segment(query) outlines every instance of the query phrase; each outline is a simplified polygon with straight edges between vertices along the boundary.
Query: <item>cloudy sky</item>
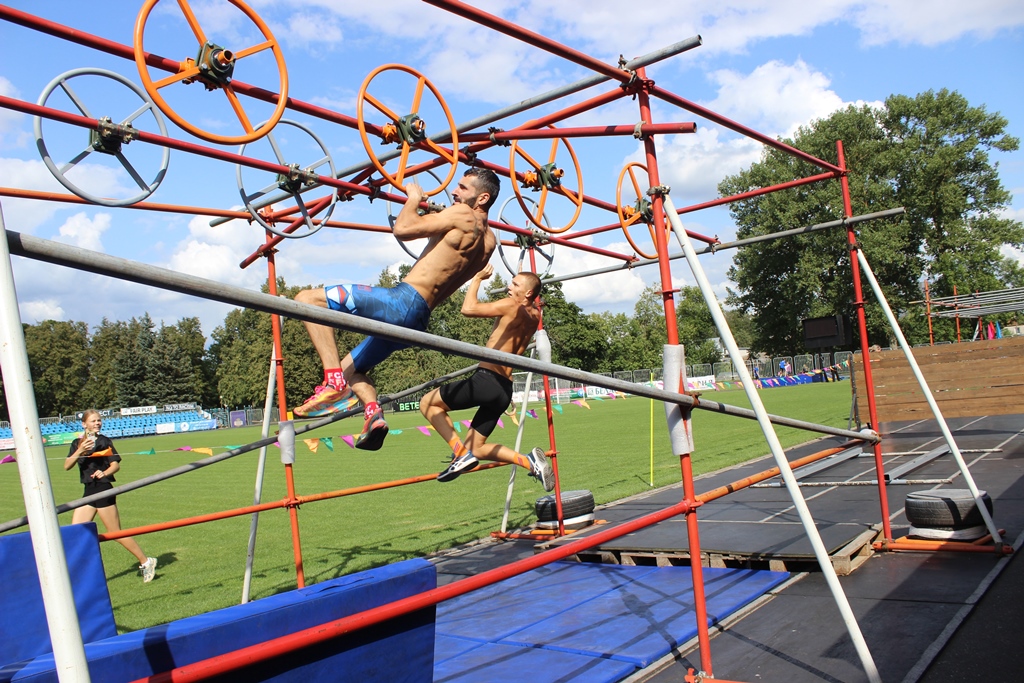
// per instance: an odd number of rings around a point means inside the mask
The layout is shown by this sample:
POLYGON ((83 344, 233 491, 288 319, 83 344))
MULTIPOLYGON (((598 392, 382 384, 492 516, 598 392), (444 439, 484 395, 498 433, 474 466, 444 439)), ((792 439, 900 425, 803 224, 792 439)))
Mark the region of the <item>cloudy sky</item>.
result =
MULTIPOLYGON (((499 0, 471 4, 612 65, 700 34, 703 45, 647 68, 656 84, 769 136, 790 135, 798 128, 852 103, 878 103, 891 94, 915 95, 930 89, 956 89, 972 104, 1006 116, 1010 134, 1024 138, 1024 4, 1014 0, 934 1, 824 0, 811 4, 789 0, 727 0, 629 4, 600 0, 585 3, 499 0)), ((291 97, 354 118, 361 86, 374 69, 391 62, 412 67, 427 77, 459 124, 591 75, 584 68, 422 1, 395 0, 385 6, 348 0, 252 0, 251 5, 281 45, 291 97)), ((0 198, 7 228, 256 290, 267 275, 263 260, 244 270, 238 264, 264 241, 261 229, 243 220, 212 227, 208 216, 0 198)), ((0 95, 122 121, 143 104, 128 86, 103 75, 66 73, 84 67, 109 70, 137 86, 142 79, 133 61, 92 50, 4 21, 0 25, 0 95)), ((184 316, 200 316, 207 335, 225 317, 225 306, 17 258, 13 261, 23 321, 126 319, 146 313, 170 325, 184 316)), ((697 133, 658 139, 661 173, 678 207, 713 199, 718 181, 759 159, 761 145, 685 111, 655 101, 655 121, 697 123, 697 133)), ((289 284, 374 283, 383 269, 412 261, 390 235, 327 228, 306 238, 287 240, 277 256, 278 272, 289 284)), ((249 194, 274 182, 266 173, 173 150, 163 182, 146 201, 212 209, 239 208, 240 187, 249 194)), ((284 160, 306 167, 329 156, 337 170, 358 167, 369 159, 357 130, 304 114, 287 112, 284 117, 306 128, 279 124, 273 136, 284 160)), ((0 187, 67 193, 42 162, 31 117, 0 108, 0 187)), ((14 0, 9 6, 121 44, 131 45, 139 3, 115 2, 100 13, 83 2, 14 0)), ((640 159, 637 140, 629 137, 571 140, 579 165, 585 194, 614 204, 619 173, 626 163, 640 159)), ((640 291, 657 277, 656 268, 646 268, 568 281, 564 292, 587 311, 631 311, 640 291)), ((159 91, 181 121, 208 134, 233 137, 242 131, 223 94, 175 82, 159 91)), ((262 42, 256 23, 223 0, 197 0, 189 4, 209 40, 235 51, 262 42)), ((177 4, 164 0, 149 15, 143 31, 145 50, 179 61, 196 55, 197 43, 177 4)), ((92 153, 65 175, 80 190, 101 197, 133 198, 142 192, 115 157, 92 153)), ((369 81, 365 92, 400 114, 410 112, 415 80, 403 71, 387 70, 369 81)), ((41 123, 43 148, 61 166, 87 146, 87 133, 66 123, 41 123)), ((279 71, 269 51, 239 60, 234 78, 275 92, 281 88, 279 71)), ((636 102, 627 98, 580 115, 561 125, 632 125, 640 119, 636 102)), ((994 153, 1004 184, 1015 194, 1010 216, 1024 220, 1024 152, 994 153)), ((332 219, 356 224, 387 225, 389 203, 358 198, 335 206, 332 219)), ((556 247, 552 272, 561 276, 601 268, 618 262, 590 252, 556 247)), ((686 214, 687 228, 726 240, 736 234, 726 209, 686 214)), ((147 185, 155 184, 162 152, 137 141, 124 149, 130 165, 147 185)), ((607 83, 493 124, 506 129, 613 89, 607 83)), ((633 253, 619 229, 579 238, 578 242, 621 253, 633 253)), ((724 297, 730 252, 702 257, 703 268, 724 297)), ((503 221, 525 227, 525 215, 506 180, 498 203, 503 221)), ((428 90, 420 106, 430 134, 448 127, 437 97, 428 90)), ((566 235, 615 222, 615 214, 587 206, 566 235)), ((575 207, 552 199, 546 218, 557 229, 566 224, 575 207)), ((270 106, 242 97, 244 114, 255 122, 270 116, 270 106)), ((240 148, 204 142, 167 120, 171 137, 234 152, 240 148)), ((245 146, 244 155, 274 161, 274 149, 264 140, 245 146)), ((510 150, 495 146, 481 157, 507 167, 510 150)), ((159 133, 156 117, 145 111, 134 121, 138 128, 159 133)), ((536 159, 550 155, 550 142, 529 142, 524 147, 536 159)), ((694 283, 684 261, 672 262, 677 283, 694 283)), ((555 150, 558 165, 572 167, 565 146, 555 150)), ((372 141, 377 155, 390 149, 372 141)), ((153 81, 168 75, 152 69, 153 81)), ((428 190, 439 182, 424 177, 428 190)))

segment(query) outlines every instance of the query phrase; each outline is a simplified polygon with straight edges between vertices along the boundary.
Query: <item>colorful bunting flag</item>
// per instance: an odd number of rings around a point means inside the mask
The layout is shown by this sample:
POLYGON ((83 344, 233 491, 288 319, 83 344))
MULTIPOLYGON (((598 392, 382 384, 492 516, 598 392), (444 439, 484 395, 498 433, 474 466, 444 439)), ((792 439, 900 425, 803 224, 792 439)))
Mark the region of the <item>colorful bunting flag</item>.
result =
POLYGON ((192 450, 193 452, 211 456, 214 454, 212 448, 193 448, 192 450))
POLYGON ((354 437, 350 435, 343 435, 340 437, 350 448, 354 448, 354 437))
POLYGON ((320 440, 329 451, 333 452, 334 448, 333 447, 333 437, 322 437, 320 440))
POLYGON ((498 418, 497 423, 497 424, 500 428, 504 428, 504 426, 503 422, 501 418, 498 418))
POLYGON ((461 422, 468 430, 471 426, 471 421, 469 420, 462 420, 461 422))
POLYGON ((454 422, 453 424, 455 431, 461 434, 461 426, 459 422, 454 422))
POLYGON ((527 415, 534 419, 538 419, 537 412, 533 409, 531 409, 527 411, 527 415))
POLYGON ((426 426, 419 426, 418 428, 424 435, 429 436, 430 436, 430 432, 431 428, 426 426))
POLYGON ((303 441, 310 451, 315 454, 319 448, 320 439, 316 438, 309 439, 303 439, 303 441))
POLYGON ((560 404, 555 404, 553 407, 556 411, 560 413, 560 414, 563 413, 563 408, 560 404))
POLYGON ((518 418, 515 413, 514 413, 510 415, 510 418, 514 424, 518 427, 520 423, 518 418))
POLYGON ((0 459, 0 464, 12 463, 16 462, 15 458, 11 455, 6 455, 1 461, 0 459))

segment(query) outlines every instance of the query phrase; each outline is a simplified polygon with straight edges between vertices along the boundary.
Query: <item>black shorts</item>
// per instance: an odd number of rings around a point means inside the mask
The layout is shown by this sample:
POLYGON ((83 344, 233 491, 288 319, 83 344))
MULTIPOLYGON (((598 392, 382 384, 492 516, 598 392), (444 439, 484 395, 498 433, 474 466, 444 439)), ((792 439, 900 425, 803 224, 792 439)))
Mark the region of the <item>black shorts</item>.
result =
POLYGON ((480 368, 466 379, 446 384, 440 388, 440 397, 451 410, 457 410, 480 407, 472 420, 471 427, 485 438, 492 433, 499 419, 511 402, 513 385, 509 379, 488 369, 480 368))
MULTIPOLYGON (((84 485, 84 497, 110 490, 114 487, 109 481, 103 480, 95 480, 84 485)), ((112 496, 107 498, 89 503, 93 508, 100 508, 109 507, 115 505, 116 496, 112 496)))

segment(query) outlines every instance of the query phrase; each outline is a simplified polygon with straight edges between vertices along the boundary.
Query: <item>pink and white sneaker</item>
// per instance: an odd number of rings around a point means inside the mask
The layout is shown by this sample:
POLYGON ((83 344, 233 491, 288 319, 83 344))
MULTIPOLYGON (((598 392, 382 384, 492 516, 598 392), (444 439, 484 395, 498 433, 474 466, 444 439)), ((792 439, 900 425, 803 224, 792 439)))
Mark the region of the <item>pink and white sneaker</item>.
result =
POLYGON ((324 384, 316 387, 312 396, 301 405, 293 409, 293 416, 300 419, 320 417, 352 409, 358 405, 359 400, 348 385, 340 391, 329 384, 324 384))

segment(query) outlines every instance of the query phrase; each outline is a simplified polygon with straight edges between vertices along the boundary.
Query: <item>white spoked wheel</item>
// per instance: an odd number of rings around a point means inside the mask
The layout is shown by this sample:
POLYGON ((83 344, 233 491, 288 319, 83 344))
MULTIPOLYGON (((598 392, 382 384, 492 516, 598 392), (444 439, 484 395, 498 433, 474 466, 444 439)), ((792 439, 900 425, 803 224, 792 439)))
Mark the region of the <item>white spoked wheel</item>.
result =
MULTIPOLYGON (((54 161, 50 149, 44 140, 42 116, 34 118, 34 131, 37 147, 46 166, 57 180, 72 193, 90 202, 107 207, 121 207, 134 204, 150 196, 159 186, 165 176, 169 161, 170 148, 163 147, 157 170, 148 182, 125 153, 125 148, 140 129, 139 124, 149 121, 150 115, 159 134, 166 137, 167 131, 163 117, 145 91, 121 75, 104 69, 80 68, 65 72, 54 79, 44 88, 37 102, 41 107, 58 108, 48 102, 58 89, 67 96, 74 108, 83 116, 100 121, 98 128, 82 133, 88 138, 84 148, 75 145, 76 154, 60 164, 54 161), (126 171, 140 192, 125 198, 114 198, 99 196, 80 187, 81 182, 96 182, 97 176, 106 174, 96 172, 96 165, 105 166, 113 174, 126 171), (142 102, 136 106, 134 97, 123 101, 121 97, 91 97, 80 87, 88 79, 80 77, 98 77, 113 81, 126 87, 142 102), (123 108, 125 116, 101 116, 92 108, 100 106, 123 108), (103 164, 104 160, 111 159, 117 163, 103 164), (82 79, 72 87, 71 79, 82 79), (88 158, 91 163, 80 166, 88 158), (94 107, 88 106, 91 99, 94 107)), ((156 154, 143 153, 139 156, 151 156, 155 160, 156 154)))
MULTIPOLYGON (((400 240, 396 236, 396 240, 405 252, 417 261, 426 245, 427 239, 423 238, 407 242, 400 240)), ((394 212, 393 202, 386 200, 387 216, 389 225, 393 233, 395 223, 397 219, 397 213, 394 212)), ((438 174, 428 169, 427 173, 441 186, 441 179, 438 174)), ((447 187, 443 187, 443 191, 448 201, 450 207, 453 203, 453 199, 447 187)))
MULTIPOLYGON (((515 267, 511 264, 506 255, 506 249, 502 244, 502 235, 500 230, 495 228, 499 256, 508 271, 513 277, 522 271, 524 262, 528 253, 529 249, 533 248, 535 254, 543 259, 546 264, 543 273, 537 273, 542 279, 548 276, 552 268, 555 248, 555 244, 543 241, 543 236, 540 232, 535 230, 532 236, 527 236, 516 233, 510 233, 510 239, 516 242, 519 247, 518 257, 515 258, 515 267)), ((499 222, 509 225, 513 225, 512 221, 505 219, 505 208, 518 198, 510 197, 503 203, 499 212, 499 222)), ((548 220, 546 214, 541 214, 541 220, 544 225, 548 225, 548 220)), ((534 201, 528 197, 523 197, 523 201, 536 205, 534 201)), ((529 228, 530 220, 525 227, 529 228)))
MULTIPOLYGON (((289 162, 273 131, 259 141, 241 145, 238 154, 244 155, 249 144, 268 144, 277 163, 292 170, 287 174, 277 174, 273 181, 260 189, 250 192, 245 189, 243 174, 267 173, 236 165, 236 180, 241 197, 253 220, 270 232, 284 238, 305 238, 318 232, 329 219, 338 201, 338 188, 332 188, 330 193, 312 201, 305 200, 302 194, 320 186, 315 176, 326 176, 335 177, 335 166, 325 143, 306 125, 282 118, 277 124, 297 128, 312 138, 323 154, 309 165, 289 162), (295 200, 295 208, 284 212, 277 212, 268 220, 269 214, 264 214, 260 209, 268 207, 264 202, 262 207, 259 199, 277 191, 283 191, 295 200), (296 213, 302 216, 304 229, 287 232, 274 225, 281 222, 292 223, 296 220, 296 213)), ((296 146, 304 150, 310 146, 304 141, 296 146)), ((264 121, 257 129, 268 123, 264 121)))

